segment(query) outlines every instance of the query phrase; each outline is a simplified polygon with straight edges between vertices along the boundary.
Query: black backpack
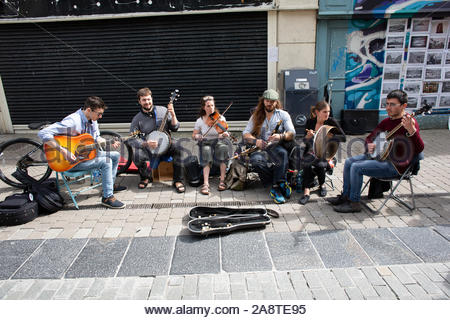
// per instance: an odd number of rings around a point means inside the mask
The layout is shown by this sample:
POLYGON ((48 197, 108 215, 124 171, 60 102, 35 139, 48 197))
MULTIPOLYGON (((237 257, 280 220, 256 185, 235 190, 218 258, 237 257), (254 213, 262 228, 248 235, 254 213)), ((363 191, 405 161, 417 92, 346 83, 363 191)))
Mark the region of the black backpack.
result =
POLYGON ((64 205, 64 200, 58 191, 57 187, 57 183, 55 178, 51 178, 44 181, 40 183, 30 176, 24 172, 18 169, 12 175, 18 180, 23 183, 27 185, 27 190, 33 194, 35 199, 38 204, 40 214, 50 214, 58 211, 62 209, 64 205))
POLYGON ((0 202, 0 225, 9 226, 24 224, 33 220, 37 217, 38 213, 38 203, 33 200, 33 194, 26 192, 21 194, 15 194, 6 197, 4 201, 0 202))
POLYGON ((186 158, 184 162, 184 166, 186 175, 186 177, 188 184, 192 187, 197 187, 203 184, 203 170, 199 163, 197 156, 193 155, 191 155, 186 158))

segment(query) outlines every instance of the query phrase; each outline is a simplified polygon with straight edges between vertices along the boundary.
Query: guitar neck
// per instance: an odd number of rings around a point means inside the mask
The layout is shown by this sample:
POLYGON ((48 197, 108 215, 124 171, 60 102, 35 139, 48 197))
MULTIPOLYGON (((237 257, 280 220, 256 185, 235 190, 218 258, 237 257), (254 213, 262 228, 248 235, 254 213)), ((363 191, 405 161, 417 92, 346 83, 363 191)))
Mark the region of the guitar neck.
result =
MULTIPOLYGON (((85 152, 89 152, 93 150, 101 149, 102 145, 102 143, 96 142, 95 143, 87 145, 82 146, 82 151, 85 152)), ((123 142, 124 142, 133 137, 135 136, 133 135, 125 137, 117 137, 112 139, 106 140, 104 144, 108 146, 109 145, 113 144, 115 141, 119 140, 123 142)))

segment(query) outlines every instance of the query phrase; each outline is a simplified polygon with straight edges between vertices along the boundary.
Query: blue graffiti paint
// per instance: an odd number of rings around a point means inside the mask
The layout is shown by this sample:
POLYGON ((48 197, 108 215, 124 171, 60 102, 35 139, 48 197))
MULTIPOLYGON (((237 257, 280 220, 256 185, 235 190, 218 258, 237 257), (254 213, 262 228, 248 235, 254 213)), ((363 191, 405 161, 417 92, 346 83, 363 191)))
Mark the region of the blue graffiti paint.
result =
POLYGON ((340 48, 337 50, 337 54, 332 58, 331 69, 334 73, 335 72, 341 69, 340 66, 341 65, 342 65, 345 60, 346 57, 345 56, 346 51, 345 48, 340 48))
POLYGON ((375 16, 378 16, 383 14, 391 8, 403 4, 403 7, 395 11, 395 14, 400 14, 404 13, 409 15, 413 15, 419 13, 424 13, 433 12, 445 8, 449 9, 450 5, 449 2, 444 0, 428 1, 402 0, 385 1, 373 0, 354 0, 354 14, 357 15, 362 13, 367 14, 371 14, 375 16))
POLYGON ((345 86, 346 90, 345 99, 345 109, 354 109, 359 106, 365 109, 378 109, 380 100, 382 68, 384 60, 384 48, 386 24, 386 20, 352 20, 349 27, 346 66, 345 86))
POLYGON ((440 1, 431 2, 427 1, 421 1, 423 2, 419 2, 413 3, 395 12, 398 13, 416 13, 421 11, 424 9, 430 9, 434 8, 437 3, 442 2, 440 1))

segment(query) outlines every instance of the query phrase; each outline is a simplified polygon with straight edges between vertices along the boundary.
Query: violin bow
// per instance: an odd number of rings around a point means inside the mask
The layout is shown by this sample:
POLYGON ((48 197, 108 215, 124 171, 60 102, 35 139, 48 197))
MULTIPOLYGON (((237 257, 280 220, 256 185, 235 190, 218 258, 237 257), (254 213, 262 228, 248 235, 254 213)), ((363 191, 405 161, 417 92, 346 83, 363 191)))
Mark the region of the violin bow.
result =
MULTIPOLYGON (((220 118, 219 116, 208 129, 205 133, 206 134, 202 135, 202 140, 214 126, 220 118)), ((232 106, 233 102, 230 102, 230 103, 223 113, 221 114, 223 115, 227 112, 230 107, 232 106)))

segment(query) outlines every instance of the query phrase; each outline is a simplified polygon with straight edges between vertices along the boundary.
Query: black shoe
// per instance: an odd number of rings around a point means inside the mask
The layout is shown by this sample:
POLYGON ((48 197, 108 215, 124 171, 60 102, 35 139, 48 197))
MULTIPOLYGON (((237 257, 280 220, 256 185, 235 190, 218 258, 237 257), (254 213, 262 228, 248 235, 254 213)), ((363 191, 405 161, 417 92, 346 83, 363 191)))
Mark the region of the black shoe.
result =
POLYGON ((115 185, 113 189, 114 192, 119 192, 127 190, 127 187, 125 186, 115 185))
POLYGON ((309 200, 310 199, 310 195, 303 195, 301 199, 299 200, 299 204, 305 205, 309 200))
POLYGON ((339 205, 344 203, 348 201, 349 200, 348 197, 342 194, 340 194, 340 195, 336 197, 332 197, 326 200, 330 203, 330 204, 334 206, 335 205, 339 205))
POLYGON ((356 202, 348 201, 344 203, 336 206, 333 206, 333 209, 337 212, 343 213, 347 213, 360 212, 362 209, 361 204, 360 202, 356 202))
POLYGON ((114 209, 120 209, 125 208, 125 204, 118 200, 113 196, 106 198, 102 197, 102 201, 101 202, 103 206, 114 209))
POLYGON ((325 186, 320 186, 319 189, 319 196, 321 197, 325 197, 327 194, 327 190, 325 186))

